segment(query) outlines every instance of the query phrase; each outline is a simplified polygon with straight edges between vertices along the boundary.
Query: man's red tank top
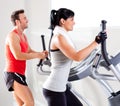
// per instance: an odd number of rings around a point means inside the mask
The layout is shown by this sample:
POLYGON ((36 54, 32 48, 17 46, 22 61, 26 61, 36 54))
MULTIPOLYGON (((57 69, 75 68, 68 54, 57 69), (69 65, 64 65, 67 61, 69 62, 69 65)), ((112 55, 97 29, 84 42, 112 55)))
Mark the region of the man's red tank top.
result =
MULTIPOLYGON (((6 57, 6 71, 9 72, 15 72, 20 74, 25 75, 26 65, 26 60, 16 60, 13 55, 10 49, 9 45, 6 45, 5 49, 6 57)), ((17 30, 14 29, 13 32, 15 32, 20 38, 20 42, 21 52, 27 52, 28 50, 28 45, 26 37, 24 36, 25 37, 25 41, 22 40, 20 35, 18 34, 17 30)))

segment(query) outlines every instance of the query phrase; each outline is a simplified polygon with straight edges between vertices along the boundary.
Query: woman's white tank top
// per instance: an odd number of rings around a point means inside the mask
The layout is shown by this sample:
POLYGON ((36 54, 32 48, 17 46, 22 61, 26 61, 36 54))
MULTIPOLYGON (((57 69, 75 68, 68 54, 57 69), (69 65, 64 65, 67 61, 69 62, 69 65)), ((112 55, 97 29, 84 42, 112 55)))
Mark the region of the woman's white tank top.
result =
MULTIPOLYGON (((51 73, 50 75, 47 79, 43 85, 43 88, 53 91, 60 92, 64 92, 66 90, 66 86, 68 79, 71 66, 72 62, 72 60, 71 60, 64 55, 60 50, 55 50, 57 51, 51 51, 51 60, 52 64, 51 69, 51 73)), ((65 36, 65 37, 70 44, 74 47, 74 46, 71 40, 70 40, 68 32, 63 29, 62 27, 56 26, 53 32, 54 35, 62 34, 61 35, 65 36)))

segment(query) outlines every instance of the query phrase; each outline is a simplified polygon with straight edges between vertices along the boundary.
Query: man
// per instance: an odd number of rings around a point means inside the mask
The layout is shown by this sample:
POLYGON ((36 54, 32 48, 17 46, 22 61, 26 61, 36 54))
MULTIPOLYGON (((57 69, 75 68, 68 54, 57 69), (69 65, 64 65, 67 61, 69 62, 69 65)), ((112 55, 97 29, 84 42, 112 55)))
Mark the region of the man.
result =
POLYGON ((19 106, 34 106, 34 100, 31 92, 28 86, 27 86, 25 74, 26 64, 26 60, 35 59, 35 58, 42 59, 46 58, 48 54, 48 52, 46 51, 41 52, 37 52, 31 49, 28 43, 26 35, 25 36, 24 31, 28 26, 28 22, 27 18, 24 13, 24 10, 22 9, 20 10, 14 11, 11 16, 11 20, 14 25, 14 29, 9 33, 6 39, 5 47, 6 59, 5 75, 5 79, 8 90, 9 91, 14 91, 14 94, 13 92, 16 101, 18 105, 19 106))

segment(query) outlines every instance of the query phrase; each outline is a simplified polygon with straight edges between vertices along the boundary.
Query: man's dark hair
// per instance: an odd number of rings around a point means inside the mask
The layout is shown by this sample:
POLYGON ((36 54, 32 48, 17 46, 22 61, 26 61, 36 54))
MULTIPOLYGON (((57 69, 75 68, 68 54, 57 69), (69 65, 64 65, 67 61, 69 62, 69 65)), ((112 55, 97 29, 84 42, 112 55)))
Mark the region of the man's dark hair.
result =
POLYGON ((14 26, 16 25, 15 20, 19 20, 19 14, 24 13, 24 10, 22 9, 18 10, 17 10, 13 12, 11 16, 11 20, 14 26))

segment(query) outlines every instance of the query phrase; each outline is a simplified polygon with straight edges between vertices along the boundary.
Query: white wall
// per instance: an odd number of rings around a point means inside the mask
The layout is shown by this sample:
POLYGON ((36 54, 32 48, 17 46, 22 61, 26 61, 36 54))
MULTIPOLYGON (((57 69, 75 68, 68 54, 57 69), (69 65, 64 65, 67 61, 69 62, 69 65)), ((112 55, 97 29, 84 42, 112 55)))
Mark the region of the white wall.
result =
MULTIPOLYGON (((36 50, 42 50, 42 46, 40 36, 42 34, 47 35, 45 36, 46 40, 48 46, 48 41, 50 36, 50 32, 48 29, 49 23, 50 3, 51 0, 47 0, 47 2, 44 0, 31 0, 27 1, 21 0, 20 1, 16 0, 12 0, 12 2, 8 2, 8 0, 0 0, 1 1, 0 6, 0 14, 1 12, 0 20, 1 25, 0 36, 1 36, 0 43, 0 72, 1 70, 0 79, 0 105, 3 106, 12 106, 14 102, 12 95, 12 93, 9 93, 6 89, 6 87, 3 78, 3 72, 5 64, 4 44, 5 38, 8 32, 12 29, 12 25, 10 21, 10 16, 11 12, 15 10, 15 9, 24 8, 28 17, 29 21, 29 27, 26 31, 27 36, 29 40, 31 47, 36 50)), ((40 61, 36 59, 37 60, 28 61, 27 68, 27 76, 28 84, 30 87, 33 93, 35 100, 35 106, 46 106, 46 102, 43 97, 42 92, 42 85, 47 77, 48 76, 39 75, 36 70, 36 64, 40 61)), ((94 106, 107 106, 107 103, 105 98, 105 94, 102 92, 100 87, 96 82, 89 78, 87 78, 80 81, 73 83, 76 89, 83 95, 88 98, 93 105, 94 106)), ((93 40, 95 36, 98 32, 99 30, 99 26, 96 28, 82 28, 76 29, 72 36, 71 36, 78 48, 81 48, 88 44, 91 40, 93 40)), ((119 39, 120 39, 119 35, 120 33, 120 27, 112 27, 108 28, 108 49, 111 54, 115 54, 119 51, 120 51, 119 45, 120 45, 119 39)), ((117 89, 116 85, 119 85, 116 83, 113 84, 117 89)))

